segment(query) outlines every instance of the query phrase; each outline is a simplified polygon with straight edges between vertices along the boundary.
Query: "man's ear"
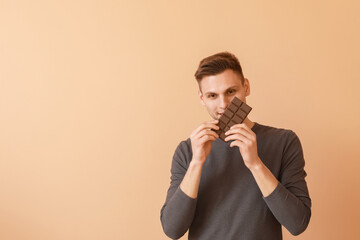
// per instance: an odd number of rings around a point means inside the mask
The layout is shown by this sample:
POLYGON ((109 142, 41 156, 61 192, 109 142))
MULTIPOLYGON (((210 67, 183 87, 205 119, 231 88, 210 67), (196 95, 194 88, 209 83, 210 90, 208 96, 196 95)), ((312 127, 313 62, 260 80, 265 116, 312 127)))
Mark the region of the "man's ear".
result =
POLYGON ((247 96, 251 95, 250 94, 250 84, 248 79, 246 78, 244 78, 244 85, 246 97, 247 96))
POLYGON ((200 100, 201 104, 204 105, 205 105, 203 98, 203 95, 200 89, 198 89, 198 93, 200 100))

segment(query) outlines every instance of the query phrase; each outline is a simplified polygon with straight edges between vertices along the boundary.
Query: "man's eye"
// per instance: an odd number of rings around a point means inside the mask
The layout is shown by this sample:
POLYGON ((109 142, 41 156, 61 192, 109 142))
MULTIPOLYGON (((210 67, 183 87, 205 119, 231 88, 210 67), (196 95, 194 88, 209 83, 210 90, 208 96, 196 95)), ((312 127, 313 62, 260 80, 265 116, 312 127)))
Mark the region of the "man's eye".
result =
POLYGON ((215 96, 215 94, 211 94, 207 96, 210 98, 214 98, 215 96))
POLYGON ((228 93, 231 94, 235 92, 235 90, 229 90, 228 93))

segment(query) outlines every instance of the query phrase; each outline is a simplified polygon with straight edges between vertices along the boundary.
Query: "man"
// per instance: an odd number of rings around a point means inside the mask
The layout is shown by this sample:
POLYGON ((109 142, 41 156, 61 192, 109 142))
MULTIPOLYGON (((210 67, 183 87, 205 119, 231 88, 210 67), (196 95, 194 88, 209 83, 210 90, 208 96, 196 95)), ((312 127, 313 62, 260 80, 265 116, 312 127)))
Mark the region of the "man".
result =
POLYGON ((232 53, 223 52, 208 57, 202 60, 195 74, 199 87, 199 95, 201 103, 206 107, 213 120, 205 122, 195 129, 187 140, 180 143, 177 148, 173 157, 171 172, 171 182, 164 205, 161 210, 161 220, 164 231, 168 237, 175 239, 180 238, 189 230, 189 239, 214 239, 277 240, 282 239, 281 224, 294 235, 300 234, 307 228, 311 214, 311 203, 305 179, 306 175, 304 168, 305 164, 301 144, 297 136, 293 131, 262 125, 246 118, 243 123, 234 125, 226 134, 225 143, 216 133, 218 120, 235 96, 246 103, 246 98, 250 93, 250 87, 249 80, 244 77, 239 61, 232 53))

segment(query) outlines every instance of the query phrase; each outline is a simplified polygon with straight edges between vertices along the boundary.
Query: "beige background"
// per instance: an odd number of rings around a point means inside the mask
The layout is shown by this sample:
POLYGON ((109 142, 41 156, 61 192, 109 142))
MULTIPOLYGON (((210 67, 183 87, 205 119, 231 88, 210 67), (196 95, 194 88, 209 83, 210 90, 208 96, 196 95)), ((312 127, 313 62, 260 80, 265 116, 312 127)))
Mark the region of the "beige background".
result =
MULTIPOLYGON (((360 4, 358 0, 332 1, 211 1, 94 1, 66 0, 50 1, 0 0, 0 239, 13 240, 52 240, 85 239, 89 240, 138 239, 167 239, 161 228, 159 217, 169 183, 171 158, 179 141, 186 139, 194 128, 209 117, 198 100, 193 75, 200 59, 216 52, 226 50, 236 53, 242 63, 245 75, 249 78, 252 92, 247 102, 254 108, 249 118, 263 124, 292 129, 298 134, 302 142, 307 163, 308 183, 313 203, 311 222, 307 230, 296 239, 359 239, 360 199, 360 145, 359 71, 360 55, 360 4)), ((295 239, 285 231, 285 239, 295 239)))

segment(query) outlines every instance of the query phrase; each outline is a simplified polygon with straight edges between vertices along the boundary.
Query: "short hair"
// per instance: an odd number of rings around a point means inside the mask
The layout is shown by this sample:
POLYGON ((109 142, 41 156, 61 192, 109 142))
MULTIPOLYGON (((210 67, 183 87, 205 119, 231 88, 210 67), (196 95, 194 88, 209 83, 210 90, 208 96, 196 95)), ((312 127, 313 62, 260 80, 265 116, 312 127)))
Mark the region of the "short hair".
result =
POLYGON ((223 72, 228 69, 230 69, 234 71, 234 72, 238 74, 241 80, 242 84, 244 84, 244 76, 242 70, 242 68, 239 61, 235 55, 229 52, 221 52, 207 57, 200 61, 198 68, 195 73, 195 78, 200 85, 200 81, 204 78, 203 77, 215 75, 219 74, 223 72))

